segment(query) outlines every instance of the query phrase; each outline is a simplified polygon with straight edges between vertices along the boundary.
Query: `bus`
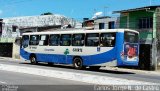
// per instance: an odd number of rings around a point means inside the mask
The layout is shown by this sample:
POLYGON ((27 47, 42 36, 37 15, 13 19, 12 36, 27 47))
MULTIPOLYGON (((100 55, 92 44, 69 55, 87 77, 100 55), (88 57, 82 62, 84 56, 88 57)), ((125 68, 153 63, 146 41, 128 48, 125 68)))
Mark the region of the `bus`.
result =
POLYGON ((30 61, 32 64, 36 64, 39 62, 45 62, 49 64, 69 64, 73 65, 74 68, 78 69, 82 69, 86 67, 88 67, 94 69, 98 69, 102 66, 138 66, 139 58, 139 46, 138 37, 139 33, 136 31, 128 29, 113 29, 91 30, 87 30, 83 29, 79 30, 73 30, 75 29, 66 31, 55 31, 39 32, 23 33, 22 36, 22 40, 20 50, 20 55, 22 59, 30 61))

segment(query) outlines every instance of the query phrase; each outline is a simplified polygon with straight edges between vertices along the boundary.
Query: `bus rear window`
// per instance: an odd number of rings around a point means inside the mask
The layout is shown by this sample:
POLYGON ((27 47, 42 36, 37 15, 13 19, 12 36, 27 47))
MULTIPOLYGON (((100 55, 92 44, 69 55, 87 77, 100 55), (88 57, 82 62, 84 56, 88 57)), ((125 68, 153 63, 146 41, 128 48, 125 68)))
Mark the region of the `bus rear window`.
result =
POLYGON ((125 32, 124 36, 125 42, 133 43, 137 43, 138 41, 138 33, 130 32, 125 32))

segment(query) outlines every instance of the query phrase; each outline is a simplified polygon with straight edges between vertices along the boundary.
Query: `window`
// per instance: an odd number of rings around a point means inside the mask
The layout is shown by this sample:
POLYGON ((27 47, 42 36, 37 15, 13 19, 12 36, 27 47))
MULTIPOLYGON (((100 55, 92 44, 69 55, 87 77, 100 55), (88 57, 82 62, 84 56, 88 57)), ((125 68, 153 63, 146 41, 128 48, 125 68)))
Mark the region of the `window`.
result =
POLYGON ((136 43, 138 42, 138 34, 133 32, 125 32, 124 36, 125 38, 124 37, 125 41, 125 42, 136 43))
POLYGON ((22 46, 20 47, 24 48, 28 47, 29 43, 29 36, 28 35, 24 35, 22 38, 22 46))
POLYGON ((98 46, 99 44, 99 34, 97 33, 95 34, 87 34, 86 37, 86 46, 98 46))
POLYGON ((49 44, 51 46, 58 46, 59 44, 60 35, 56 34, 52 35, 50 35, 49 44))
POLYGON ((38 45, 39 43, 39 35, 31 35, 30 38, 30 43, 29 41, 30 45, 38 45))
POLYGON ((72 45, 75 46, 83 46, 84 44, 84 34, 74 34, 72 40, 72 45))
POLYGON ((139 19, 139 29, 142 29, 153 28, 153 18, 143 18, 139 19))
POLYGON ((116 33, 102 33, 101 35, 101 39, 100 46, 103 47, 114 47, 115 45, 116 33))
POLYGON ((48 41, 49 35, 41 35, 40 38, 39 45, 43 46, 44 45, 48 45, 48 41))
POLYGON ((61 35, 61 46, 70 46, 71 44, 71 34, 65 34, 61 35))
POLYGON ((17 28, 18 27, 13 25, 12 28, 12 32, 16 32, 17 28))
POLYGON ((0 19, 0 35, 2 32, 2 21, 0 19))
POLYGON ((99 23, 99 29, 104 29, 105 27, 105 23, 99 23))
POLYGON ((108 27, 108 29, 114 29, 115 27, 115 23, 116 22, 113 21, 109 22, 108 27))

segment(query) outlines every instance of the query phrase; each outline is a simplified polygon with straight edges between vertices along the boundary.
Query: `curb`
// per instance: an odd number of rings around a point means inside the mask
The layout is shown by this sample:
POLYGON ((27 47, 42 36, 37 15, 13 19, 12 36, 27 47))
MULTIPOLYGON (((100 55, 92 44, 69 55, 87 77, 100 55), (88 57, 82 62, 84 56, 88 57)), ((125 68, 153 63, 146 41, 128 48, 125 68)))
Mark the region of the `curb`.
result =
POLYGON ((111 67, 104 67, 106 68, 102 68, 102 69, 106 70, 104 69, 116 71, 127 72, 139 73, 143 74, 141 73, 146 74, 152 74, 160 76, 160 71, 150 71, 140 70, 136 69, 138 70, 134 69, 129 69, 125 68, 111 67))

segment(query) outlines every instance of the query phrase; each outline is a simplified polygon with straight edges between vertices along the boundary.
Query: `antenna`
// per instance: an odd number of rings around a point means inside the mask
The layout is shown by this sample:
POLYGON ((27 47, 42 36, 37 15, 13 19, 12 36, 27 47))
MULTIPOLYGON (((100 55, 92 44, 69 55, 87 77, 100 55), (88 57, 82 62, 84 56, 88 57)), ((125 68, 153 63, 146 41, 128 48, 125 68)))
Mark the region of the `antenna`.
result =
POLYGON ((150 0, 150 7, 152 4, 152 0, 150 0))
POLYGON ((104 7, 104 17, 106 13, 106 9, 109 7, 105 6, 104 7))

